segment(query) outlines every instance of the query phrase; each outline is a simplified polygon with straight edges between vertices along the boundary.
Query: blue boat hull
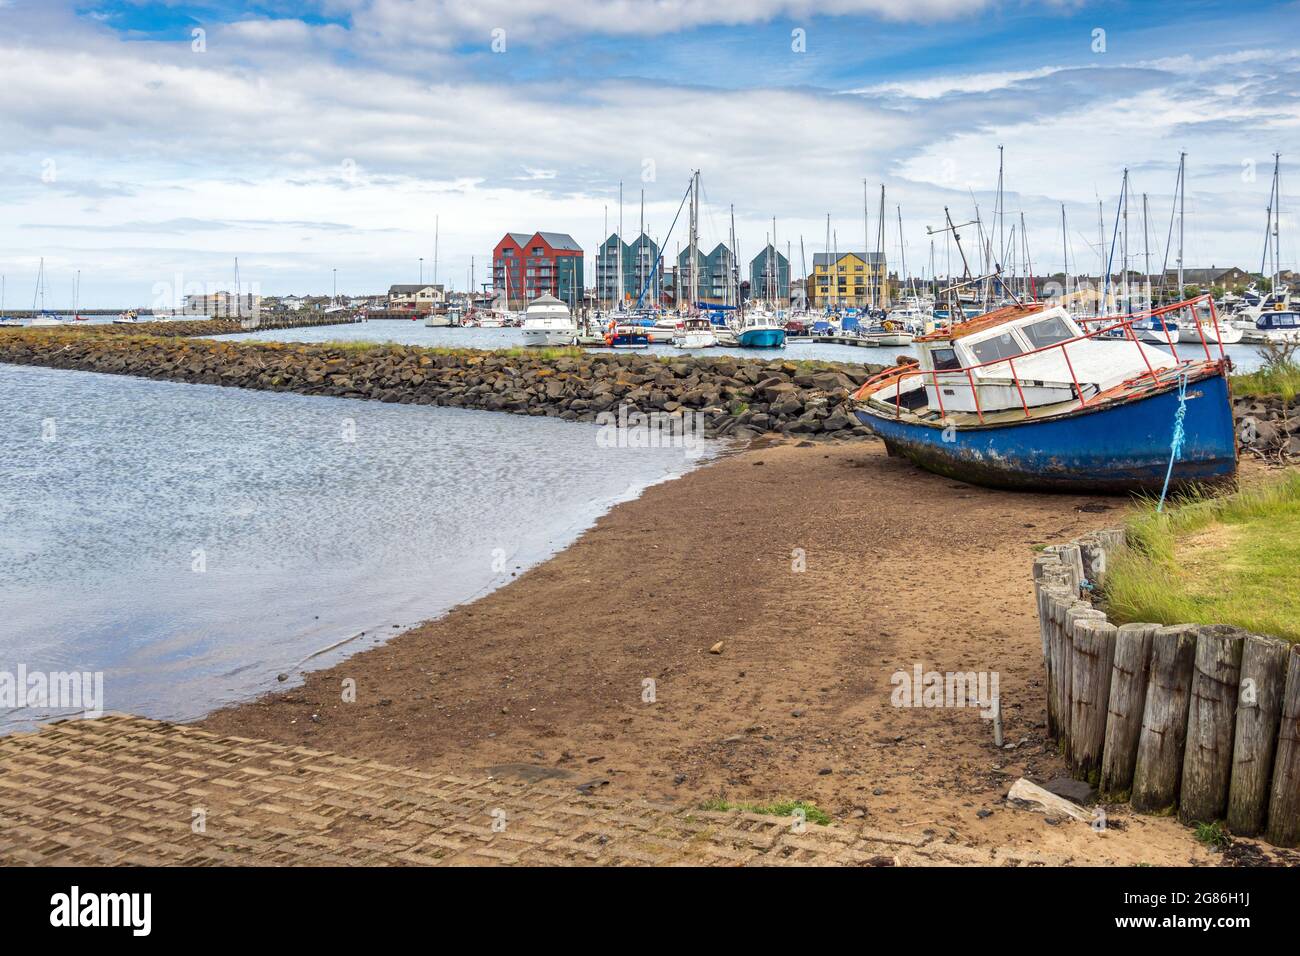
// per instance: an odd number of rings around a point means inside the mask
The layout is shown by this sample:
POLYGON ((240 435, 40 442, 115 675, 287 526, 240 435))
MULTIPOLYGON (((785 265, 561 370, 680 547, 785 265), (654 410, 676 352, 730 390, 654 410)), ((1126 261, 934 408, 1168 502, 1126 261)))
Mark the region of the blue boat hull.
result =
MULTIPOLYGON (((855 412, 860 421, 883 439, 890 453, 907 457, 928 470, 963 481, 996 487, 1085 493, 1106 492, 1159 491, 1164 484, 1179 401, 1176 385, 1155 394, 1052 418, 1010 424, 974 426, 944 430, 942 426, 901 421, 858 405, 855 412)), ((1183 446, 1173 468, 1170 488, 1194 484, 1214 484, 1232 480, 1237 469, 1236 440, 1227 380, 1221 373, 1188 384, 1183 446)))
POLYGON ((786 335, 784 329, 747 329, 739 332, 737 337, 738 345, 745 348, 777 348, 784 347, 786 335))

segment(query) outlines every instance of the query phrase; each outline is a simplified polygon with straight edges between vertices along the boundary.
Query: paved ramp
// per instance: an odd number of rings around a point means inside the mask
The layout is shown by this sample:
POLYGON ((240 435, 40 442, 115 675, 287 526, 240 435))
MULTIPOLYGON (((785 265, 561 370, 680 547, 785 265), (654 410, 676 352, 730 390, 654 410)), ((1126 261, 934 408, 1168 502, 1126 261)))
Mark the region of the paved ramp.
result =
POLYGON ((97 720, 68 721, 0 739, 0 863, 44 865, 487 865, 1040 865, 1060 862, 1031 854, 979 850, 929 841, 921 836, 877 831, 856 822, 795 832, 789 819, 738 812, 709 812, 589 796, 551 780, 529 784, 416 771, 317 750, 212 734, 184 726, 113 714, 97 720))

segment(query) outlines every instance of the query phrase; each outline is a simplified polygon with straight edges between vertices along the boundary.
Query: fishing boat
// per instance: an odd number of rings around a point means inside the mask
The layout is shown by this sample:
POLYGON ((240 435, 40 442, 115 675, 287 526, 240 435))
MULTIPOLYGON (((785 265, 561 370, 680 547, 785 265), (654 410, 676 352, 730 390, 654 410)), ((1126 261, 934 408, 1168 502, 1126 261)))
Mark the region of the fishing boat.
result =
POLYGON ((689 349, 705 348, 716 346, 718 342, 714 327, 707 318, 697 317, 685 318, 679 325, 672 343, 678 348, 689 349))
POLYGON ((775 316, 761 311, 748 313, 742 316, 735 330, 736 344, 742 348, 784 348, 786 344, 786 335, 784 327, 775 316))
POLYGON ((649 347, 650 343, 648 329, 644 326, 627 321, 620 321, 611 319, 604 334, 604 340, 607 347, 619 349, 637 349, 649 347))
POLYGON ((529 303, 522 326, 522 338, 525 346, 566 346, 574 344, 578 335, 578 329, 570 311, 563 301, 547 293, 529 303))
MULTIPOLYGON (((997 487, 1089 493, 1149 490, 1231 480, 1236 470, 1236 441, 1223 349, 1202 340, 1189 360, 1138 341, 1130 332, 1125 348, 1103 339, 1108 331, 1134 322, 1132 317, 1116 317, 1111 324, 1085 333, 1062 306, 1019 303, 915 340, 920 356, 876 375, 857 391, 854 410, 859 420, 883 439, 890 454, 907 457, 924 468, 960 480, 997 487)), ((1153 311, 1155 315, 1200 303, 1206 296, 1153 311)))

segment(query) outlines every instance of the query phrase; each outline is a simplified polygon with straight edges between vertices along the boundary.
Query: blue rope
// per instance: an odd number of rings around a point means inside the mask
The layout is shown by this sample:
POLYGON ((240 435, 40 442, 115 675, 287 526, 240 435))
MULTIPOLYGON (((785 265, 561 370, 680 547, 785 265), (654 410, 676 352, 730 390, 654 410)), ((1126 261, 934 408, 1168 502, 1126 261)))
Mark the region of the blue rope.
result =
POLYGON ((1184 422, 1186 410, 1186 395, 1188 383, 1188 374, 1185 370, 1180 376, 1178 393, 1179 405, 1175 415, 1173 436, 1171 444, 1171 454, 1164 483, 1157 508, 1158 513, 1162 512, 1170 482, 1174 463, 1181 451, 1185 438, 1184 422))

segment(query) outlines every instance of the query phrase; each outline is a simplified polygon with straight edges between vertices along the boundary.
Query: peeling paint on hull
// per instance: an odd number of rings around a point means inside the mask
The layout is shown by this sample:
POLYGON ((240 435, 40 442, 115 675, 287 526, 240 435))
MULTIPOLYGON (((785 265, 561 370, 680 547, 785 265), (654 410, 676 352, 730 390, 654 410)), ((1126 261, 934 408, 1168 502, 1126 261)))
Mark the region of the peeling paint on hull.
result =
MULTIPOLYGON (((1106 492, 1159 491, 1165 479, 1178 401, 1176 385, 1162 392, 1047 419, 1010 424, 963 427, 949 431, 952 441, 944 442, 942 426, 901 421, 859 406, 854 410, 859 420, 884 440, 891 454, 904 456, 928 470, 963 481, 995 487, 1066 492, 1106 492)), ((1197 379, 1189 385, 1183 450, 1174 467, 1171 487, 1232 481, 1237 468, 1236 443, 1227 380, 1221 373, 1197 379)))

